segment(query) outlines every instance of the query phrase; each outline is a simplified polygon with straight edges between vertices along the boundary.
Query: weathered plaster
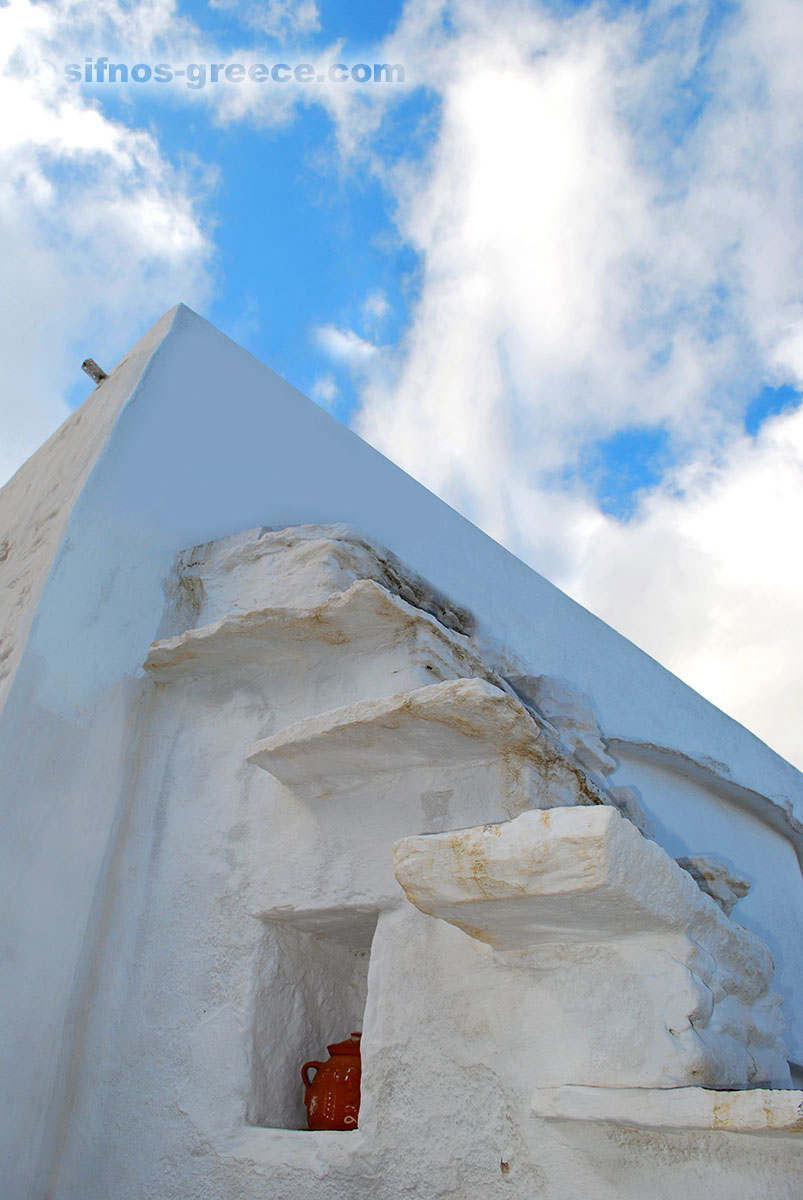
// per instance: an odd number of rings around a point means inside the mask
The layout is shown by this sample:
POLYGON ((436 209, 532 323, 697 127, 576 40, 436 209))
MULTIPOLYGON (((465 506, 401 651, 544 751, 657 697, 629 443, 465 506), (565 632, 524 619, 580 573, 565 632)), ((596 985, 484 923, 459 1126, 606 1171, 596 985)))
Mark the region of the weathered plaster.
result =
MULTIPOLYGON (((612 807, 529 811, 508 822, 404 839, 394 846, 395 871, 408 899, 423 911, 504 952, 552 950, 550 985, 555 993, 570 990, 577 977, 573 946, 593 950, 578 995, 586 1000, 587 1012, 578 1014, 575 1042, 598 1036, 596 993, 602 985, 618 988, 617 1012, 603 1018, 608 1053, 603 1057, 589 1045, 581 1078, 564 1078, 567 1084, 678 1086, 695 1083, 734 1089, 765 1082, 781 1088, 791 1086, 777 997, 770 993, 774 963, 762 941, 729 918, 657 844, 646 840, 612 807), (641 1056, 634 1078, 624 1050, 638 1046, 641 1056), (568 990, 556 949, 572 964, 568 990), (603 947, 611 951, 600 963, 598 953, 603 947)), ((544 970, 538 953, 533 960, 536 970, 544 970)))
MULTIPOLYGON (((179 306, 102 385, 63 436, 42 450, 2 495, 22 514, 3 536, 28 550, 29 605, 16 607, 15 671, 0 722, 5 874, 12 881, 4 947, 15 985, 0 996, 6 1041, 3 1143, 10 1196, 86 1200, 211 1196, 321 1198, 425 1196, 677 1196, 693 1180, 715 1197, 792 1196, 799 1182, 787 1141, 706 1129, 635 1131, 595 1119, 558 1124, 532 1113, 533 1093, 584 1078, 590 1044, 577 1036, 593 959, 597 1009, 591 1056, 626 1080, 651 1078, 666 1049, 659 1037, 629 1046, 611 1036, 607 1012, 637 1023, 667 979, 638 956, 605 944, 503 954, 409 904, 393 876, 391 844, 404 838, 509 818, 545 798, 593 815, 597 801, 645 818, 669 855, 717 854, 752 884, 734 912, 772 947, 789 1022, 800 977, 793 944, 802 901, 785 806, 800 805, 800 776, 762 744, 516 560, 194 314, 179 306), (342 1038, 363 1004, 364 1102, 358 1133, 333 1136, 248 1125, 248 1120, 295 1121, 298 1098, 272 1095, 264 1071, 290 1081, 293 1058, 321 1036, 327 1006, 342 1038), (628 753, 632 743, 663 747, 687 760, 722 762, 729 787, 759 797, 749 812, 708 784, 628 753), (339 739, 343 786, 317 797, 329 734, 339 739), (359 772, 348 773, 347 743, 359 726, 384 741, 381 755, 359 746, 359 772), (472 712, 462 733, 457 709, 435 721, 427 700, 440 687, 472 712), (403 756, 425 728, 439 732, 416 766, 403 756), (61 510, 46 526, 48 494, 57 479, 61 510), (622 970, 630 982, 629 1014, 618 1010, 622 970), (261 745, 269 771, 247 761, 261 745)), ((666 1006, 687 1020, 693 983, 670 989, 666 1006)))
POLYGON ((100 454, 125 403, 147 369, 149 358, 170 329, 175 309, 164 315, 115 367, 113 372, 92 392, 84 402, 0 490, 0 711, 16 673, 45 583, 65 535, 71 512, 100 454))
POLYGON ((792 1091, 755 1089, 746 1091, 725 1092, 701 1088, 639 1089, 565 1086, 557 1089, 539 1089, 533 1097, 533 1112, 544 1119, 607 1123, 633 1129, 668 1130, 713 1130, 725 1132, 756 1134, 803 1134, 803 1093, 792 1091))

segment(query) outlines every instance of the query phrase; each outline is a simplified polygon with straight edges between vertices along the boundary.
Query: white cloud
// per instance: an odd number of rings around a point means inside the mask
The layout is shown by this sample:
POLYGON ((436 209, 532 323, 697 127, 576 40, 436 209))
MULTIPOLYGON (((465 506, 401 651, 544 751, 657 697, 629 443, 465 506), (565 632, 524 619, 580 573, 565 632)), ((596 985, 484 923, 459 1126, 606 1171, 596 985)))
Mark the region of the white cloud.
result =
MULTIPOLYGON (((151 133, 129 129, 105 116, 77 91, 55 85, 52 76, 38 67, 62 36, 66 45, 76 36, 76 4, 43 5, 16 0, 0 10, 4 59, 0 73, 0 105, 6 115, 0 149, 0 239, 3 245, 4 285, 0 309, 0 421, 4 433, 0 450, 0 481, 6 478, 68 414, 62 397, 80 376, 80 361, 89 354, 107 368, 152 321, 155 314, 181 299, 202 304, 208 293, 211 246, 199 219, 196 192, 206 181, 171 167, 151 133)), ((92 8, 92 20, 105 21, 114 6, 107 4, 92 8)), ((152 16, 169 19, 170 5, 150 5, 152 16)), ((119 8, 120 22, 136 20, 119 8)))
POLYGON ((311 397, 329 411, 333 411, 340 396, 339 389, 334 378, 331 374, 326 374, 317 377, 313 383, 310 393, 311 397))
MULTIPOLYGON (((187 154, 183 170, 174 166, 162 152, 155 134, 108 117, 88 92, 64 80, 64 66, 102 48, 114 61, 179 64, 253 60, 253 49, 220 55, 211 39, 177 9, 176 0, 54 0, 47 4, 13 0, 0 8, 0 101, 7 116, 0 127, 0 233, 4 249, 4 298, 0 303, 0 425, 0 483, 50 434, 68 412, 63 398, 75 383, 81 359, 90 353, 108 367, 161 311, 181 299, 202 308, 210 293, 214 248, 201 216, 204 195, 214 183, 214 171, 202 168, 187 154)), ((295 84, 283 90, 255 86, 192 89, 177 80, 168 101, 188 106, 201 103, 217 121, 250 120, 275 126, 293 119, 299 103, 315 102, 309 90, 295 84)), ((241 7, 266 32, 302 35, 318 27, 316 5, 273 3, 241 7)), ((347 331, 322 335, 336 357, 355 364, 374 353, 370 343, 347 331)), ((246 311, 236 327, 252 333, 254 322, 246 311)))
POLYGON ((315 0, 269 0, 259 3, 254 0, 210 0, 211 7, 232 12, 242 22, 270 36, 277 37, 286 37, 313 32, 320 27, 319 11, 315 0))
POLYGON ((390 310, 390 305, 384 292, 380 291, 375 291, 368 296, 363 306, 363 313, 364 317, 369 324, 380 324, 387 315, 390 310))
POLYGON ((683 469, 650 498, 638 520, 624 527, 600 514, 582 530, 574 530, 582 548, 573 579, 564 580, 575 597, 617 627, 731 715, 739 719, 781 753, 803 766, 800 719, 803 708, 803 620, 803 557, 798 553, 799 531, 803 526, 803 408, 768 421, 755 441, 747 436, 734 438, 725 455, 705 471, 700 463, 683 469))
MULTIPOLYGON (((801 515, 801 417, 777 417, 754 442, 740 431, 744 405, 763 383, 803 385, 803 232, 798 209, 803 183, 801 130, 803 11, 797 0, 745 0, 706 46, 708 3, 658 1, 609 21, 595 7, 558 19, 536 4, 466 0, 439 0, 409 0, 396 31, 377 52, 376 61, 404 63, 408 86, 175 89, 182 103, 204 103, 219 121, 289 122, 300 104, 321 103, 331 113, 344 176, 359 162, 382 180, 396 201, 400 237, 422 257, 419 285, 408 331, 396 348, 377 344, 388 300, 376 291, 362 308, 363 334, 330 322, 317 330, 318 345, 353 373, 362 393, 359 430, 468 516, 803 765, 803 745, 793 714, 799 710, 799 569, 787 543, 801 515), (604 515, 583 483, 557 485, 591 442, 635 422, 668 428, 682 464, 626 526, 604 515), (424 161, 384 160, 373 138, 412 82, 424 83, 440 101, 441 127, 424 161), (702 74, 705 101, 698 115, 687 101, 702 74)), ((125 61, 210 62, 221 57, 171 0, 55 0, 47 5, 14 0, 0 11, 7 62, 0 89, 4 113, 0 207, 7 283, 0 327, 6 434, 0 476, 40 442, 65 412, 60 398, 84 354, 123 350, 157 310, 180 297, 200 303, 209 285, 210 243, 199 217, 198 177, 180 173, 165 160, 153 135, 110 120, 76 89, 54 88, 40 61, 81 61, 85 45, 102 45, 125 61)), ((274 2, 239 7, 238 18, 276 36, 301 36, 317 27, 317 7, 274 2)), ((337 383, 324 372, 312 391, 325 406, 337 404, 337 383)), ((339 61, 337 42, 309 61, 339 61)))
POLYGON ((379 348, 350 329, 341 329, 330 324, 317 328, 315 335, 319 346, 336 361, 347 364, 353 368, 359 369, 364 368, 366 364, 376 359, 379 353, 379 348))
MULTIPOLYGON (((798 207, 803 171, 801 128, 803 9, 791 0, 746 0, 707 46, 707 3, 676 6, 662 0, 609 21, 593 8, 558 20, 537 7, 464 0, 449 7, 451 33, 440 21, 445 7, 431 0, 411 0, 385 57, 415 62, 443 104, 440 132, 424 164, 373 164, 397 198, 400 232, 421 254, 421 286, 408 331, 393 358, 364 359, 358 431, 490 532, 802 764, 803 739, 789 713, 799 710, 799 669, 784 647, 798 646, 799 573, 789 569, 784 514, 799 512, 802 492, 794 417, 781 419, 755 443, 741 433, 744 407, 765 383, 803 385, 803 230, 798 207), (639 519, 623 527, 600 512, 588 488, 555 483, 595 440, 633 424, 666 427, 681 461, 682 495, 657 490, 639 519), (696 72, 708 97, 697 114, 691 100, 696 72)), ((340 145, 371 157, 372 120, 346 108, 340 145)))

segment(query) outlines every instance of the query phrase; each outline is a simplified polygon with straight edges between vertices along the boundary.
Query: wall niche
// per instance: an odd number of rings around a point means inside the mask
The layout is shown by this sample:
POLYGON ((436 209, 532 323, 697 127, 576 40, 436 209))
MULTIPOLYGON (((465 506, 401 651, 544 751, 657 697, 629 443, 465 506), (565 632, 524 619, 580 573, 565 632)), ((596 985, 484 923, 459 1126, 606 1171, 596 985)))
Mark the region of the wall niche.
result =
POLYGON ((307 1130, 301 1066, 309 1060, 327 1061, 327 1044, 344 1040, 354 1031, 362 1032, 371 944, 378 915, 376 911, 326 910, 318 913, 290 914, 279 920, 265 920, 255 973, 252 1037, 252 1075, 247 1117, 248 1123, 262 1127, 307 1130))

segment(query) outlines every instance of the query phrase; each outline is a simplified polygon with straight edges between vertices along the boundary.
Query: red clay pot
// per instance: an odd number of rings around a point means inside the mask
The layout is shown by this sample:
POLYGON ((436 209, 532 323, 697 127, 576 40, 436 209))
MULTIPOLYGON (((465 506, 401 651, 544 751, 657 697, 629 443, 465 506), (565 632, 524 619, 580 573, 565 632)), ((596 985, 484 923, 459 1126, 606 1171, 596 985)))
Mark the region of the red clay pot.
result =
POLYGON ((312 1061, 304 1064, 300 1072, 305 1085, 305 1104, 307 1108, 308 1126, 310 1130, 348 1130, 357 1128, 360 1099, 361 1060, 360 1055, 360 1033, 352 1033, 350 1040, 327 1046, 331 1058, 325 1063, 312 1061), (313 1068, 318 1069, 314 1079, 310 1082, 309 1071, 313 1068))

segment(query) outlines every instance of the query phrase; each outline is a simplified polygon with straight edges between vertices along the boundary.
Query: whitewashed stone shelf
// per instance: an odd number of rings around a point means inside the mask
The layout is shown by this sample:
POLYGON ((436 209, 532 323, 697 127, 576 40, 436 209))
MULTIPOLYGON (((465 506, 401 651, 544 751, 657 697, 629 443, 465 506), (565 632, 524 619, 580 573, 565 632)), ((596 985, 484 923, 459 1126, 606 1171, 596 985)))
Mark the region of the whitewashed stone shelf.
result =
POLYGON ((409 899, 421 910, 445 920, 500 950, 519 950, 543 943, 588 941, 648 933, 685 932, 726 943, 738 941, 738 956, 758 971, 770 969, 768 952, 758 938, 726 919, 720 909, 656 843, 647 840, 615 810, 607 806, 580 810, 571 808, 526 812, 512 821, 404 839, 394 846, 395 872, 409 899))
POLYGON ((656 1130, 712 1130, 735 1133, 764 1134, 803 1134, 803 1091, 776 1089, 754 1089, 727 1091, 699 1088, 617 1088, 565 1086, 536 1090, 533 1099, 533 1113, 542 1119, 611 1124, 622 1127, 656 1130))
POLYGON ((366 1153, 366 1140, 360 1130, 334 1131, 330 1130, 316 1131, 247 1127, 227 1142, 221 1142, 219 1152, 225 1157, 252 1164, 258 1168, 288 1168, 296 1174, 303 1172, 320 1181, 329 1172, 348 1169, 353 1160, 366 1153))
POLYGON ((304 1200, 475 1200, 672 1200, 694 1190, 710 1200, 789 1200, 800 1195, 800 1147, 789 1133, 755 1138, 698 1131, 728 1118, 750 1132, 796 1124, 792 1093, 740 1092, 791 1085, 766 953, 609 809, 587 806, 594 790, 637 815, 636 800, 671 854, 715 856, 752 885, 737 909, 775 953, 790 1023, 801 1006, 803 893, 788 834, 802 778, 767 747, 513 557, 200 318, 180 306, 137 346, 4 490, 0 548, 8 696, 2 711, 2 776, 8 796, 8 984, 0 992, 9 1049, 2 1076, 3 1196, 95 1200, 177 1197, 304 1200), (364 1032, 359 1130, 306 1132, 300 1067, 358 1028, 364 1032), (409 902, 393 871, 393 846, 416 833, 462 830, 476 855, 443 854, 444 879, 426 878, 437 837, 407 855, 409 902), (503 842, 517 810, 561 806, 515 824, 519 854, 498 865, 483 845, 503 842), (590 1120, 652 1121, 676 1135, 623 1135, 590 1120), (268 522, 351 521, 391 548, 341 524, 239 530, 260 515, 268 522), (188 535, 232 535, 186 548, 188 535))
POLYGON ((256 527, 180 552, 166 589, 170 600, 165 614, 170 636, 190 627, 205 625, 234 612, 270 608, 314 609, 336 593, 345 593, 355 581, 372 581, 416 610, 436 617, 441 626, 469 635, 475 627, 474 617, 467 609, 449 599, 385 547, 351 527, 343 524, 304 525, 275 528, 256 527))
MULTIPOLYGON (((591 1029, 600 1020, 595 994, 601 983, 599 962, 606 946, 605 975, 617 978, 619 1014, 607 1013, 613 1043, 662 1045, 664 1059, 643 1086, 694 1083, 738 1089, 752 1083, 788 1087, 790 1082, 777 997, 770 992, 774 966, 768 949, 758 936, 732 921, 656 843, 644 839, 630 822, 609 806, 527 811, 511 821, 401 839, 394 847, 395 873, 408 899, 421 911, 449 923, 501 953, 501 961, 517 961, 549 951, 556 993, 574 947, 590 947, 588 964, 569 986, 573 1005, 587 1008, 583 1019, 591 1029)), ((567 1083, 611 1083, 610 1079, 566 1079, 567 1083)))
POLYGON ((255 745, 247 760, 267 771, 304 798, 312 799, 364 786, 367 778, 421 769, 434 777, 439 770, 451 772, 453 784, 485 765, 516 780, 516 787, 529 791, 521 776, 531 770, 535 795, 530 800, 544 804, 599 803, 603 800, 583 772, 560 751, 556 737, 540 726, 519 699, 481 678, 461 678, 427 686, 386 698, 366 700, 304 720, 255 745))
POLYGON ((435 679, 459 676, 484 676, 501 684, 484 660, 474 651, 468 637, 448 629, 428 613, 412 605, 371 580, 363 579, 312 607, 264 607, 229 614, 214 621, 153 643, 145 661, 145 669, 160 682, 189 672, 201 674, 230 669, 239 663, 269 665, 298 655, 305 645, 345 646, 358 642, 360 655, 376 655, 390 647, 403 646, 407 654, 425 660, 435 679))
POLYGON ((292 905, 284 905, 261 909, 253 913, 259 920, 290 926, 297 930, 356 948, 370 949, 376 927, 378 915, 377 908, 364 905, 355 905, 338 908, 308 908, 292 905))

